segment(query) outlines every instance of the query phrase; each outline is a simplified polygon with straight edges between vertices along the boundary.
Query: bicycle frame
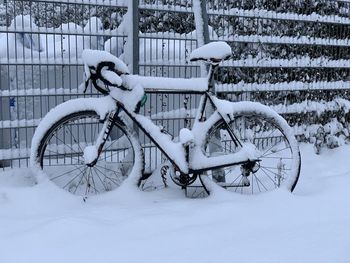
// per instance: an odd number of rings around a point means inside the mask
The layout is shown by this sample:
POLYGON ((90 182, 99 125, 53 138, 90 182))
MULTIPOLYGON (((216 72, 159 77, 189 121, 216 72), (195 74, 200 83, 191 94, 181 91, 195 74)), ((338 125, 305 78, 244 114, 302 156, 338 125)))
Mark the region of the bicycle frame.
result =
MULTIPOLYGON (((175 142, 159 129, 159 127, 146 117, 140 114, 134 112, 130 112, 121 102, 117 101, 117 116, 120 110, 124 111, 137 125, 139 129, 143 131, 162 153, 171 161, 175 168, 184 174, 193 173, 200 173, 212 169, 216 169, 228 166, 243 164, 250 161, 255 160, 253 156, 248 156, 247 152, 241 151, 223 156, 206 157, 202 150, 202 142, 197 142, 191 145, 191 147, 183 145, 179 142, 175 142)), ((203 93, 200 102, 199 109, 195 118, 192 131, 197 130, 202 132, 204 127, 211 127, 216 123, 211 123, 212 121, 210 117, 215 114, 219 114, 222 121, 227 125, 227 129, 232 140, 235 142, 236 146, 243 147, 243 146, 227 123, 227 119, 231 116, 224 116, 224 113, 220 112, 214 98, 216 98, 212 91, 214 87, 213 82, 213 76, 218 64, 212 64, 209 71, 208 82, 209 83, 207 91, 203 93), (205 112, 208 102, 215 109, 210 116, 205 116, 205 112)))
MULTIPOLYGON (((269 191, 284 185, 288 190, 293 191, 300 173, 300 153, 293 131, 284 118, 265 105, 255 102, 242 101, 233 103, 216 97, 213 78, 215 72, 221 59, 209 57, 210 53, 202 57, 194 55, 192 60, 201 60, 212 61, 207 79, 191 80, 172 80, 168 78, 157 78, 151 79, 138 76, 122 76, 123 89, 108 89, 108 83, 119 83, 120 79, 115 76, 115 68, 106 64, 105 72, 94 72, 101 64, 102 56, 86 61, 96 66, 89 67, 90 73, 95 74, 86 84, 95 78, 106 85, 107 96, 99 98, 80 98, 64 102, 53 109, 43 118, 33 136, 30 161, 33 168, 41 170, 52 181, 60 187, 74 194, 85 196, 117 189, 128 176, 129 183, 143 187, 147 184, 146 179, 155 172, 161 174, 165 187, 168 175, 175 184, 185 188, 195 182, 194 195, 201 195, 202 191, 198 189, 197 178, 208 195, 213 188, 211 181, 224 188, 231 188, 245 194, 269 191), (179 140, 173 138, 149 118, 138 112, 145 99, 143 86, 149 87, 150 91, 177 93, 200 94, 201 98, 191 130, 184 128, 179 131, 179 140), (147 143, 152 142, 152 151, 145 152, 151 156, 156 145, 157 157, 166 157, 169 161, 152 171, 153 163, 146 167, 142 146, 136 132, 131 131, 134 127, 145 134, 147 143), (194 83, 193 89, 187 89, 194 83)), ((224 51, 229 54, 229 48, 226 43, 224 51)), ((118 62, 115 57, 109 60, 118 62)), ((110 56, 105 53, 108 62, 110 56)), ((153 180, 149 185, 153 188, 153 180)))

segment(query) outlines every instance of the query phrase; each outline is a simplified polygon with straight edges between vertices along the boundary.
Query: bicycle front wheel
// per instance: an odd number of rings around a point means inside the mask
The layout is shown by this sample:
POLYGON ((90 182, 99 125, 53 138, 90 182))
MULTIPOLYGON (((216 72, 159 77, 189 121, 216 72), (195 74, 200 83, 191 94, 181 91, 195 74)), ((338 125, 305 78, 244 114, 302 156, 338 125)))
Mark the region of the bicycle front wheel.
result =
POLYGON ((100 116, 94 111, 89 110, 75 112, 63 117, 51 126, 46 132, 41 139, 35 154, 37 164, 49 178, 51 181, 61 188, 73 194, 83 196, 89 196, 113 190, 119 187, 126 178, 133 173, 136 177, 140 178, 143 170, 143 156, 141 147, 135 135, 122 123, 116 122, 94 166, 86 163, 86 148, 94 145, 105 123, 100 121, 100 116))
POLYGON ((227 125, 223 120, 219 120, 208 132, 204 149, 207 156, 219 155, 223 155, 239 151, 242 148, 239 144, 248 144, 253 145, 255 150, 258 154, 258 161, 250 162, 240 165, 232 166, 208 171, 200 176, 201 182, 209 194, 211 187, 207 184, 212 182, 204 179, 203 176, 208 176, 212 181, 230 191, 245 194, 256 194, 271 191, 280 187, 286 187, 288 190, 293 191, 298 181, 300 170, 300 152, 295 138, 285 120, 274 112, 269 115, 269 111, 264 111, 260 112, 247 110, 243 110, 239 112, 233 113, 234 117, 227 125), (229 136, 233 132, 236 137, 236 139, 229 136))

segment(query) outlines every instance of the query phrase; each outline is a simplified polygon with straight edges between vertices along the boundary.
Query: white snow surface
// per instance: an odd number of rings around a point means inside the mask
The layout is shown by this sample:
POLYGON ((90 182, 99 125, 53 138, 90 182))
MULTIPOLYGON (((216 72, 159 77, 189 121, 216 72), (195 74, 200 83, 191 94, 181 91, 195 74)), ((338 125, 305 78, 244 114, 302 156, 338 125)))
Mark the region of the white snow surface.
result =
POLYGON ((83 156, 85 164, 91 163, 97 158, 98 154, 98 150, 96 146, 95 145, 92 145, 85 147, 83 156))
POLYGON ((108 70, 102 70, 101 73, 102 77, 103 77, 111 83, 111 84, 119 86, 122 84, 122 80, 119 75, 118 76, 115 72, 108 70))
POLYGON ((232 51, 230 46, 225 42, 221 41, 216 41, 218 42, 212 42, 202 46, 192 51, 190 55, 190 60, 195 59, 203 58, 207 60, 211 60, 213 58, 217 60, 221 60, 226 58, 232 55, 232 51))
POLYGON ((126 87, 131 88, 136 87, 134 86, 140 85, 147 91, 190 91, 205 92, 208 88, 208 78, 191 78, 187 79, 183 78, 177 78, 155 77, 151 77, 136 75, 122 75, 123 83, 126 87))
POLYGON ((316 156, 311 145, 301 145, 303 162, 300 180, 293 195, 283 190, 250 197, 219 191, 206 199, 187 199, 179 188, 174 186, 149 192, 142 192, 127 184, 115 191, 101 196, 90 198, 84 203, 81 199, 58 189, 48 181, 35 185, 29 169, 20 169, 0 172, 0 236, 1 262, 8 263, 37 262, 65 263, 76 262, 126 262, 130 263, 149 262, 157 263, 172 262, 243 262, 257 262, 261 263, 282 262, 286 263, 303 262, 313 263, 328 262, 347 263, 349 259, 350 230, 349 226, 350 216, 349 200, 350 170, 349 165, 350 145, 328 151, 316 156))
MULTIPOLYGON (((306 15, 302 14, 287 12, 280 12, 264 9, 257 8, 249 10, 236 8, 224 9, 219 8, 217 9, 209 9, 207 14, 212 15, 214 14, 219 15, 229 15, 243 17, 248 17, 266 19, 272 19, 270 18, 276 19, 294 21, 305 21, 327 23, 343 24, 350 25, 350 19, 346 17, 342 17, 337 15, 333 15, 329 16, 325 15, 321 15, 314 12, 306 15)), ((341 1, 344 2, 350 2, 348 1, 341 1)))
POLYGON ((114 98, 116 100, 123 103, 126 109, 131 112, 135 110, 136 106, 140 100, 141 100, 144 95, 144 90, 142 86, 141 85, 137 85, 132 88, 132 90, 123 90, 119 88, 112 88, 110 92, 110 96, 114 98))
MULTIPOLYGON (((63 24, 58 28, 39 28, 34 22, 35 19, 28 15, 17 15, 11 22, 9 29, 13 31, 12 33, 0 33, 0 58, 9 61, 21 59, 25 59, 29 62, 44 59, 57 62, 61 59, 65 59, 70 61, 75 57, 79 59, 84 48, 97 49, 104 49, 104 42, 102 36, 82 36, 88 32, 95 34, 102 32, 102 23, 100 19, 96 17, 92 17, 87 21, 86 25, 82 27, 72 22, 63 24), (41 33, 44 31, 48 33, 53 33, 45 36, 35 33, 41 33), (80 35, 75 35, 71 33, 77 33, 80 35)), ((2 30, 7 31, 7 27, 3 27, 2 30)))
POLYGON ((187 128, 182 128, 179 133, 179 138, 180 142, 184 145, 193 141, 194 141, 194 136, 192 132, 187 128))
POLYGON ((107 61, 112 62, 114 63, 117 70, 123 73, 129 73, 129 70, 125 63, 121 60, 109 53, 110 52, 98 50, 84 49, 83 53, 82 54, 82 58, 85 64, 89 66, 94 66, 96 67, 100 62, 107 61))

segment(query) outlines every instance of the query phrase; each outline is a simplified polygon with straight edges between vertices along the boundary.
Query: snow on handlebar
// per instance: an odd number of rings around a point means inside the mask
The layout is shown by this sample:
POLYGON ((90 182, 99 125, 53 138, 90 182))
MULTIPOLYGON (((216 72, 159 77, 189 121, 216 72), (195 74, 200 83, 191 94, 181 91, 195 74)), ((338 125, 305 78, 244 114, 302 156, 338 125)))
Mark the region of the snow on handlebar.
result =
POLYGON ((105 51, 85 49, 82 54, 82 58, 84 63, 84 68, 86 80, 85 81, 85 92, 90 82, 92 83, 97 90, 103 94, 107 94, 110 92, 109 87, 117 87, 122 89, 127 90, 126 88, 122 86, 123 81, 120 75, 125 74, 129 74, 129 70, 125 63, 116 57, 105 51))

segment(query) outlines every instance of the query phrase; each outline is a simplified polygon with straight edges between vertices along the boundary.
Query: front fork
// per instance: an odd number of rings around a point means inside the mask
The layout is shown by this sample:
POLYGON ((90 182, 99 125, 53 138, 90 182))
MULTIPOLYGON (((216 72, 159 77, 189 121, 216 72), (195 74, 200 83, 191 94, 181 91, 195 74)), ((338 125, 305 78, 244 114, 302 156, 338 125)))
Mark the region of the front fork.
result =
POLYGON ((93 167, 97 162, 99 158, 103 148, 113 128, 113 124, 119 120, 119 107, 117 111, 115 111, 111 112, 107 117, 106 121, 105 121, 97 139, 95 145, 89 146, 84 149, 84 154, 85 156, 85 151, 89 151, 89 147, 94 147, 92 148, 97 149, 95 156, 89 160, 87 161, 85 158, 85 164, 90 167, 93 167))

